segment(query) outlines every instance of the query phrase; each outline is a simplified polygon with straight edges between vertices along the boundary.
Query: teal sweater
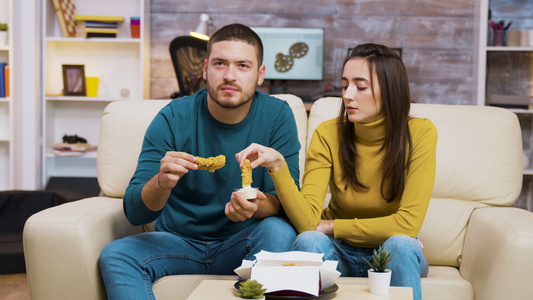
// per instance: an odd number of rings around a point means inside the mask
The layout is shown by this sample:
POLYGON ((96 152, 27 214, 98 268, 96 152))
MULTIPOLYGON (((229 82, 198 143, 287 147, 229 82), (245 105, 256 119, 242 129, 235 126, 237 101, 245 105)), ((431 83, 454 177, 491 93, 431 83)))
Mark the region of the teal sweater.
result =
MULTIPOLYGON (((207 106, 207 90, 204 89, 190 96, 174 100, 160 111, 147 129, 137 167, 124 196, 124 210, 127 218, 134 225, 146 224, 156 220, 156 230, 170 232, 187 237, 207 241, 227 238, 249 226, 257 220, 252 218, 242 222, 234 222, 225 216, 224 211, 225 204, 229 202, 232 192, 242 186, 241 171, 235 158, 236 154, 252 143, 257 143, 277 149, 286 159, 292 177, 297 184, 299 176, 298 161, 298 152, 300 148, 295 120, 289 105, 286 102, 256 91, 249 113, 244 120, 236 124, 225 124, 214 119, 209 112, 207 106), (226 156, 226 165, 213 173, 200 170, 191 170, 179 180, 172 192, 165 207, 160 211, 154 212, 147 209, 141 198, 141 191, 145 183, 159 172, 160 162, 167 151, 179 151, 202 157, 210 157, 222 154, 226 156)), ((260 167, 253 169, 253 186, 266 193, 276 194, 275 188, 267 169, 260 167)))

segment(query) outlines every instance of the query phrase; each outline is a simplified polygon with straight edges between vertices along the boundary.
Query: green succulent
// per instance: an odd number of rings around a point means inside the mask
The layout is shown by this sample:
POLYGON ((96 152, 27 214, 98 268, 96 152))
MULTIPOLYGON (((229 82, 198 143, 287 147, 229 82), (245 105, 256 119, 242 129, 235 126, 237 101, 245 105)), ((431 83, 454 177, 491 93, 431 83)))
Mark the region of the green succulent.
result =
POLYGON ((266 289, 262 289, 263 285, 259 283, 255 280, 251 280, 249 279, 244 282, 240 283, 239 292, 235 293, 241 298, 248 299, 260 299, 264 297, 264 292, 265 294, 266 289))
POLYGON ((8 24, 6 23, 0 23, 0 31, 8 31, 8 24))
POLYGON ((392 252, 388 251, 384 249, 380 246, 378 250, 374 249, 372 258, 373 262, 373 263, 370 262, 363 257, 362 257, 372 269, 376 272, 385 272, 386 268, 388 264, 392 258, 392 252))

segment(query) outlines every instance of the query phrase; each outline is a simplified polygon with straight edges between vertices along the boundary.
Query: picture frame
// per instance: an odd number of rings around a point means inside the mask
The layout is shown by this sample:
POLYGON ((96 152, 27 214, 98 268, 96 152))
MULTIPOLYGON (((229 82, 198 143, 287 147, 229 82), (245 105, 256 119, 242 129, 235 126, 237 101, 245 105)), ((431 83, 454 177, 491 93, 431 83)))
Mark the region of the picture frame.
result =
POLYGON ((86 83, 84 65, 76 65, 62 64, 63 78, 63 96, 86 96, 86 83))

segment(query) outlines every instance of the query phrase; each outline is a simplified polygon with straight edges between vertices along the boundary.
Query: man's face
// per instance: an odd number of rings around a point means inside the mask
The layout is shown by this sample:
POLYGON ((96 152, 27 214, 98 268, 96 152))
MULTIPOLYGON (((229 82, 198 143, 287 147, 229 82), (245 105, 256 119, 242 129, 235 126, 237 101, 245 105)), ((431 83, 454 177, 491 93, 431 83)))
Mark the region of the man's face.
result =
POLYGON ((258 66, 256 49, 251 45, 238 41, 221 41, 212 45, 210 56, 204 61, 204 72, 203 77, 207 81, 208 97, 222 108, 237 108, 250 102, 255 92, 256 87, 263 83, 265 71, 265 66, 258 66))

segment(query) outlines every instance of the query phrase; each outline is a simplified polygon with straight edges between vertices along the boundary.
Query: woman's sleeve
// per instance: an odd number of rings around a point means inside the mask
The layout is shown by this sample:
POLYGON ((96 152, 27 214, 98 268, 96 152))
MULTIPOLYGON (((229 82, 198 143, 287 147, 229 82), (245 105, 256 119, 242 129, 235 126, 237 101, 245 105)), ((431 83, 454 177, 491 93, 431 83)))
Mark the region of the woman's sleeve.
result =
POLYGON ((405 188, 401 198, 397 212, 387 216, 375 218, 361 219, 336 219, 334 222, 334 234, 335 238, 343 239, 354 244, 381 245, 388 238, 395 235, 406 235, 412 237, 417 237, 425 217, 433 189, 436 169, 436 157, 437 131, 434 125, 427 119, 423 119, 421 125, 412 133, 413 149, 410 166, 407 174, 405 188))
POLYGON ((291 223, 299 233, 310 230, 315 230, 319 223, 331 172, 331 163, 330 146, 327 142, 318 132, 320 127, 314 133, 306 156, 305 169, 301 191, 299 191, 291 176, 287 165, 276 173, 270 173, 277 190, 279 199, 291 223))

